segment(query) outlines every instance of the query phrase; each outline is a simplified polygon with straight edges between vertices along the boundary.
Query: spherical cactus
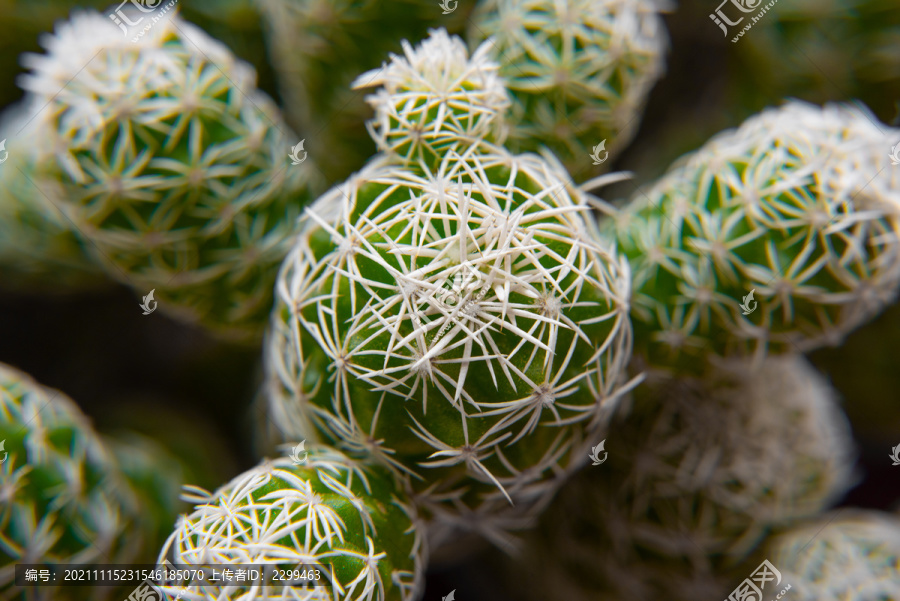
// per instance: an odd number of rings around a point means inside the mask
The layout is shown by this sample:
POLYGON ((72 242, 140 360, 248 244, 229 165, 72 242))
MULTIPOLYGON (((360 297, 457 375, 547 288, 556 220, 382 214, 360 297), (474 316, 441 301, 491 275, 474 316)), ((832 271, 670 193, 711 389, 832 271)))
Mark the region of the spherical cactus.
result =
POLYGON ((112 21, 99 14, 85 12, 58 26, 55 35, 43 39, 47 55, 25 55, 24 63, 34 71, 20 82, 44 108, 35 116, 44 122, 41 133, 56 158, 45 170, 63 183, 63 194, 55 200, 78 234, 91 243, 86 245, 113 275, 144 293, 155 288, 161 307, 232 336, 252 339, 259 336, 271 304, 271 289, 278 266, 290 244, 295 222, 315 177, 311 162, 292 166, 288 155, 299 138, 288 131, 271 101, 255 89, 255 72, 218 43, 172 14, 166 15, 135 41, 125 38, 112 21))
MULTIPOLYGON (((331 564, 334 576, 333 587, 311 589, 301 594, 301 588, 271 582, 262 588, 236 585, 227 586, 227 597, 265 600, 311 598, 328 600, 415 601, 422 591, 426 549, 414 510, 387 470, 354 461, 330 448, 313 449, 294 458, 284 457, 264 462, 234 479, 212 495, 196 489, 193 495, 198 504, 191 514, 182 517, 160 554, 159 563, 166 559, 175 564, 273 564, 285 569, 295 569, 304 564, 331 564)), ((185 593, 190 599, 225 599, 226 586, 196 585, 184 592, 180 586, 161 587, 172 594, 185 593)))
POLYGON ((0 126, 0 288, 33 291, 50 294, 98 288, 109 282, 99 265, 91 259, 63 215, 49 199, 59 197, 58 182, 40 180, 34 168, 40 160, 34 151, 34 138, 25 121, 31 114, 29 108, 20 105, 4 112, 0 126))
POLYGON ((455 513, 487 503, 505 506, 510 498, 522 505, 547 491, 545 480, 563 469, 586 429, 601 423, 622 393, 624 367, 630 356, 629 267, 597 235, 583 197, 553 165, 533 155, 516 156, 482 145, 481 152, 444 157, 436 174, 378 161, 312 205, 300 238, 281 270, 267 356, 273 419, 291 437, 314 437, 310 423, 326 441, 354 454, 375 455, 399 471, 412 475, 416 489, 455 513))
POLYGON ((855 108, 835 106, 819 107, 793 102, 751 118, 738 129, 718 135, 697 152, 682 159, 656 184, 637 194, 614 223, 621 250, 628 256, 634 272, 636 336, 653 362, 687 364, 706 354, 802 350, 837 342, 895 298, 900 284, 900 206, 895 199, 900 173, 888 164, 890 144, 872 116, 855 108))
POLYGON ((558 154, 570 172, 578 178, 590 172, 595 162, 590 159, 593 148, 601 162, 626 146, 636 131, 648 92, 664 71, 664 60, 668 39, 660 14, 664 3, 644 0, 487 0, 479 4, 470 26, 470 38, 477 42, 490 37, 504 77, 513 99, 509 145, 515 151, 534 150, 545 144, 558 154))
POLYGON ((817 601, 823 599, 840 599, 844 601, 863 601, 900 599, 900 518, 896 515, 871 511, 853 510, 849 511, 839 510, 794 528, 774 538, 767 547, 769 561, 781 572, 781 585, 790 584, 792 596, 798 601, 817 601))
MULTIPOLYGON (((86 564, 125 563, 137 561, 148 542, 139 526, 143 518, 137 497, 120 471, 118 463, 101 441, 79 409, 61 393, 43 388, 26 375, 0 364, 0 440, 3 444, 0 483, 0 529, 3 543, 0 558, 0 590, 8 591, 14 579, 14 563, 86 564)), ((86 588, 53 588, 53 599, 85 599, 86 588)), ((103 586, 91 593, 102 597, 103 586)))
POLYGON ((465 21, 471 2, 448 0, 453 12, 442 11, 438 1, 400 0, 255 0, 267 23, 269 52, 279 76, 284 109, 290 124, 313 135, 310 148, 321 149, 314 154, 329 181, 341 181, 360 168, 376 150, 366 131, 365 122, 371 112, 360 94, 350 88, 358 74, 377 67, 392 52, 401 52, 400 39, 419 40, 426 37, 429 28, 441 26, 458 33, 465 21))
POLYGON ((605 442, 606 460, 601 466, 588 466, 563 488, 541 522, 540 538, 533 539, 526 559, 511 567, 513 578, 532 589, 529 598, 546 598, 551 590, 565 591, 559 596, 571 600, 607 598, 647 599, 673 595, 679 599, 713 598, 729 583, 718 578, 756 547, 768 530, 816 514, 849 488, 852 461, 849 425, 835 402, 833 391, 801 356, 770 358, 757 369, 749 362, 727 362, 701 380, 665 377, 636 389, 632 411, 620 413, 605 442), (557 565, 556 575, 547 579, 522 578, 523 574, 536 574, 546 565, 557 565))
POLYGON ((430 31, 430 37, 414 48, 404 39, 404 56, 393 55, 390 63, 363 74, 355 80, 354 87, 381 86, 376 93, 366 98, 375 111, 375 118, 369 123, 370 131, 380 150, 404 160, 423 160, 432 167, 450 150, 460 146, 468 147, 480 141, 502 142, 505 137, 505 111, 509 104, 509 98, 502 81, 497 74, 498 65, 488 58, 490 43, 482 44, 470 58, 462 39, 448 35, 445 29, 430 31))

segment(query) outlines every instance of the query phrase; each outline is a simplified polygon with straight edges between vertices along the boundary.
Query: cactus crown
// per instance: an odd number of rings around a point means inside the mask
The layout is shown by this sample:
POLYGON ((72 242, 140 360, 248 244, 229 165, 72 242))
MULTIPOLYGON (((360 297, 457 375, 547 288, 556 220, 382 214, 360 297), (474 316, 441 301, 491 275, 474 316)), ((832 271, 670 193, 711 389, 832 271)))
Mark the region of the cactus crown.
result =
POLYGON ((354 87, 383 86, 378 92, 366 98, 375 111, 375 118, 368 123, 370 133, 380 149, 407 159, 422 157, 432 165, 447 153, 448 149, 462 144, 473 144, 482 139, 502 143, 505 133, 503 114, 510 102, 502 81, 497 74, 498 64, 488 59, 489 43, 482 44, 470 57, 462 40, 443 29, 430 30, 430 37, 415 48, 403 40, 404 56, 393 55, 389 64, 361 75, 354 83, 354 87))

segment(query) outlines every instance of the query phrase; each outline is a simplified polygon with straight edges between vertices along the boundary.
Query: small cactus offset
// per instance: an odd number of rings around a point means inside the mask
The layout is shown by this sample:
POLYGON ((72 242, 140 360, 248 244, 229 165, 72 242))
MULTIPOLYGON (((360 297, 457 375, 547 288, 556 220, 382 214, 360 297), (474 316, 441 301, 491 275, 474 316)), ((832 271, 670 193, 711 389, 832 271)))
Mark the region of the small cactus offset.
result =
MULTIPOLYGON (((669 9, 668 3, 655 0, 487 0, 480 3, 470 23, 470 39, 479 41, 489 38, 513 100, 510 116, 510 148, 517 151, 534 151, 545 145, 556 153, 577 180, 592 171, 591 150, 608 140, 605 150, 613 155, 627 146, 636 131, 649 90, 663 74, 668 37, 659 12, 669 9)), ((608 158, 600 149, 601 162, 608 158)))
POLYGON ((655 363, 685 365, 708 354, 784 352, 839 344, 845 335, 874 316, 895 299, 900 285, 900 216, 894 198, 900 177, 889 165, 886 138, 872 117, 855 108, 834 105, 821 108, 796 101, 753 117, 736 130, 720 134, 695 153, 682 158, 659 182, 637 194, 613 222, 616 236, 633 269, 635 293, 633 314, 638 345, 655 363))
POLYGON ((498 73, 498 64, 489 58, 490 43, 483 43, 470 57, 462 38, 448 35, 445 29, 434 29, 426 40, 415 47, 403 41, 404 56, 393 55, 391 62, 361 75, 353 82, 355 88, 381 87, 365 99, 374 108, 375 116, 368 124, 370 133, 380 150, 402 162, 424 163, 432 172, 441 158, 457 148, 471 147, 482 141, 502 143, 506 136, 505 111, 510 104, 508 93, 498 73))
POLYGON ((271 301, 271 287, 280 262, 289 247, 294 223, 317 177, 311 162, 300 166, 290 165, 287 153, 300 139, 288 130, 271 101, 255 89, 255 72, 202 32, 173 14, 162 20, 136 42, 124 38, 114 23, 97 13, 83 12, 58 25, 56 34, 43 40, 48 54, 24 56, 32 72, 21 83, 33 96, 32 103, 45 107, 34 117, 42 122, 31 143, 45 142, 56 159, 42 166, 42 177, 62 183, 61 195, 52 199, 109 274, 145 294, 154 288, 163 307, 233 337, 252 339, 260 336, 271 301))
POLYGON ((331 585, 302 591, 300 587, 270 582, 264 586, 216 585, 162 586, 169 595, 185 594, 185 598, 208 601, 240 598, 260 601, 308 598, 332 601, 414 601, 421 596, 427 551, 415 511, 387 471, 355 461, 329 448, 312 448, 299 459, 286 457, 266 461, 237 477, 213 494, 196 488, 184 497, 197 503, 193 512, 182 517, 160 554, 159 561, 190 565, 215 563, 224 566, 232 564, 277 566, 285 570, 296 570, 302 565, 318 564, 331 566, 333 572, 323 575, 331 585))

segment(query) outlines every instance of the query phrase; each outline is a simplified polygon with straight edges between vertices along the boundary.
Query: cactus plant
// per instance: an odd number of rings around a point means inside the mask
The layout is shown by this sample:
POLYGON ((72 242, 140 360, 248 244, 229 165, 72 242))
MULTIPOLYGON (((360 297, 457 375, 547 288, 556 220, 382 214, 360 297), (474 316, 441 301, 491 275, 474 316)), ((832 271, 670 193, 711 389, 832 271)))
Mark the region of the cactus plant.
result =
POLYGON ((799 601, 811 601, 823 599, 839 599, 849 601, 863 601, 900 598, 900 519, 895 515, 873 511, 852 510, 831 512, 774 537, 768 547, 772 564, 780 571, 782 584, 787 583, 791 585, 792 596, 799 601))
MULTIPOLYGON (((148 540, 139 525, 143 519, 137 496, 122 473, 116 460, 74 403, 59 392, 43 388, 26 375, 0 363, 0 440, 4 442, 3 461, 0 471, 0 592, 11 595, 15 563, 91 564, 133 561, 158 541, 148 540)), ((53 599, 84 598, 88 589, 59 588, 51 591, 53 599)), ((104 597, 104 586, 89 592, 95 600, 104 597)), ((38 592, 50 596, 46 588, 38 592)))
MULTIPOLYGON (((281 270, 267 353, 273 421, 283 425, 287 437, 320 437, 347 452, 374 456, 411 478, 414 489, 430 516, 502 537, 504 523, 525 523, 573 460, 586 432, 602 423, 624 390, 624 369, 630 347, 628 266, 599 238, 584 193, 570 185, 560 165, 533 155, 514 155, 471 132, 490 129, 492 112, 480 110, 485 98, 492 98, 490 77, 471 76, 484 87, 470 86, 464 80, 483 66, 480 52, 467 64, 465 55, 434 52, 430 60, 415 60, 452 41, 438 30, 417 51, 394 59, 397 71, 413 82, 410 70, 417 70, 423 91, 387 87, 378 95, 387 112, 408 97, 416 117, 381 120, 377 110, 373 133, 395 132, 400 143, 389 142, 393 152, 373 160, 365 169, 312 205, 297 243, 281 270), (470 102, 451 93, 450 81, 465 89, 470 102), (518 505, 516 516, 503 515, 510 501, 518 505), (410 137, 414 129, 427 134, 410 137)), ((390 67, 383 79, 397 83, 390 67)))
POLYGON ((254 88, 255 72, 198 29, 173 15, 163 18, 135 42, 123 38, 119 28, 99 14, 85 11, 58 25, 55 35, 43 40, 47 55, 28 54, 23 60, 33 71, 20 82, 44 108, 35 118, 43 121, 36 142, 45 140, 56 159, 42 166, 43 176, 61 181, 63 193, 55 201, 78 234, 91 242, 87 249, 117 278, 145 293, 155 288, 162 307, 237 338, 252 339, 259 336, 271 303, 271 288, 278 265, 289 247, 295 219, 317 177, 311 162, 296 167, 288 162, 289 149, 300 139, 286 128, 272 102, 254 88))
POLYGON ((534 151, 544 144, 556 153, 577 180, 592 171, 591 149, 603 144, 598 153, 602 161, 626 147, 636 132, 649 90, 664 72, 668 38, 660 13, 669 8, 668 3, 651 0, 624 2, 617 0, 487 0, 480 3, 471 21, 469 35, 474 44, 490 37, 513 101, 510 113, 510 148, 517 151, 534 151))
POLYGON ((665 595, 674 599, 711 598, 728 586, 726 575, 760 543, 767 531, 816 514, 843 494, 853 481, 849 427, 826 381, 800 356, 769 358, 757 369, 749 361, 727 361, 701 379, 661 376, 635 391, 636 400, 630 412, 620 411, 607 439, 608 458, 602 468, 588 467, 564 487, 541 523, 544 544, 530 544, 527 559, 509 566, 512 582, 528 583, 526 598, 544 598, 557 589, 568 600, 607 598, 650 599, 665 595), (553 577, 536 581, 522 576, 537 573, 550 564, 553 577))
POLYGON ((898 174, 889 168, 887 138, 870 115, 855 107, 831 105, 821 108, 796 101, 749 119, 739 129, 720 134, 695 153, 682 158, 659 182, 636 194, 608 228, 631 263, 634 272, 636 338, 653 362, 691 365, 708 353, 723 354, 794 350, 806 351, 826 344, 837 345, 844 336, 895 299, 900 285, 900 217, 892 196, 898 185, 898 174))
POLYGON ((380 601, 412 601, 420 597, 427 552, 415 511, 388 472, 377 467, 359 463, 329 448, 312 448, 298 463, 288 456, 264 461, 211 494, 195 487, 185 497, 198 503, 192 513, 182 517, 160 554, 159 563, 167 559, 175 564, 237 564, 276 565, 284 569, 297 569, 299 565, 328 564, 333 570, 333 586, 301 592, 300 587, 272 583, 264 587, 208 585, 188 587, 162 586, 162 590, 172 594, 184 593, 191 599, 253 598, 260 601, 305 598, 380 601))

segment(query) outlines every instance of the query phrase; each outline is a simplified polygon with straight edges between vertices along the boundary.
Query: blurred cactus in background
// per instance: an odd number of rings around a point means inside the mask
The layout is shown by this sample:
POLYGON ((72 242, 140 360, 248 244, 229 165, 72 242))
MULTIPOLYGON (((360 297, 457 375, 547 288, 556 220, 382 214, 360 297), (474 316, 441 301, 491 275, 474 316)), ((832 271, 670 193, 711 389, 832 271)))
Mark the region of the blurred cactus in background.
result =
POLYGON ((27 139, 30 125, 25 120, 31 116, 23 106, 7 110, 0 125, 0 140, 5 141, 5 150, 0 151, 0 226, 0 287, 9 290, 37 290, 46 295, 100 288, 110 283, 100 267, 90 257, 68 221, 52 200, 62 195, 58 181, 39 180, 36 170, 41 161, 48 159, 27 144, 19 144, 17 139, 27 139))
POLYGON ((361 73, 377 67, 392 53, 401 52, 401 40, 417 41, 425 37, 429 28, 441 26, 455 33, 461 30, 471 3, 453 1, 458 10, 443 15, 437 0, 296 0, 254 0, 265 18, 269 36, 267 40, 272 61, 279 73, 284 109, 291 125, 310 135, 312 153, 329 181, 341 181, 360 168, 376 150, 363 125, 371 113, 363 101, 363 93, 350 89, 350 85, 361 73))
POLYGON ((835 511, 796 527, 774 538, 767 550, 774 564, 778 566, 784 583, 790 583, 793 597, 799 601, 818 601, 824 599, 838 599, 845 601, 893 600, 900 598, 900 518, 896 515, 872 511, 835 511))
POLYGON ((737 130, 720 133, 697 152, 682 158, 654 185, 637 193, 614 221, 617 238, 634 271, 636 332, 639 344, 654 362, 687 365, 706 354, 761 353, 839 344, 849 332, 874 316, 895 299, 900 285, 900 208, 895 195, 900 176, 890 168, 886 132, 871 115, 850 107, 832 106, 821 108, 801 103, 790 103, 750 119, 737 130))
MULTIPOLYGON (((179 465, 166 461, 164 468, 147 475, 153 479, 152 503, 142 502, 139 472, 144 471, 141 463, 164 462, 166 458, 155 447, 152 457, 130 443, 120 443, 113 452, 96 434, 87 419, 72 401, 56 391, 43 388, 26 375, 0 364, 0 438, 4 443, 4 460, 0 469, 0 537, 1 545, 0 590, 10 595, 15 563, 80 564, 147 561, 153 559, 153 551, 162 541, 158 534, 166 522, 175 518, 179 465), (154 513, 152 518, 147 512, 151 507, 154 513)), ((106 599, 114 590, 108 587, 76 587, 37 591, 54 599, 106 599)))
POLYGON ((607 140, 606 151, 613 155, 627 146, 637 129, 649 90, 663 74, 668 40, 659 12, 670 9, 669 4, 659 0, 487 0, 481 2, 470 23, 469 34, 474 43, 490 37, 501 75, 506 79, 513 101, 510 113, 510 148, 516 151, 534 151, 546 145, 559 156, 571 174, 579 181, 593 170, 589 150, 607 140))
MULTIPOLYGON (((276 565, 285 570, 296 570, 305 564, 330 564, 334 572, 326 577, 334 585, 306 592, 321 600, 413 601, 421 596, 427 551, 413 508, 387 472, 354 461, 333 450, 320 448, 309 451, 302 466, 287 457, 267 461, 240 475, 213 494, 195 488, 186 498, 198 504, 190 515, 182 516, 160 555, 159 562, 167 558, 175 564, 233 564, 276 565)), ((187 598, 219 599, 236 595, 261 601, 297 598, 295 587, 276 583, 266 587, 206 585, 189 588, 187 598)), ((162 587, 171 595, 183 592, 180 587, 162 587)))
POLYGON ((289 149, 299 140, 280 120, 276 106, 254 88, 254 70, 233 57, 226 48, 174 15, 160 22, 136 42, 124 38, 115 24, 96 13, 78 13, 43 42, 49 53, 24 57, 33 72, 21 82, 33 95, 34 118, 43 122, 26 144, 41 144, 57 158, 39 166, 40 177, 61 182, 61 196, 52 199, 109 274, 144 293, 154 288, 164 309, 232 336, 251 340, 259 336, 271 304, 270 288, 279 263, 290 244, 294 217, 298 216, 317 177, 310 163, 294 168, 288 161, 289 149))
POLYGON ((631 412, 620 411, 606 441, 610 457, 603 470, 586 468, 563 489, 542 520, 539 540, 532 539, 524 560, 509 562, 510 583, 519 582, 525 599, 544 599, 559 590, 566 600, 596 599, 708 598, 727 590, 728 580, 720 578, 757 546, 768 530, 817 513, 838 499, 851 485, 852 448, 849 427, 826 381, 800 356, 770 358, 759 369, 744 361, 728 361, 702 379, 659 377, 638 389, 631 412), (536 580, 527 576, 538 572, 551 565, 551 576, 536 580))

